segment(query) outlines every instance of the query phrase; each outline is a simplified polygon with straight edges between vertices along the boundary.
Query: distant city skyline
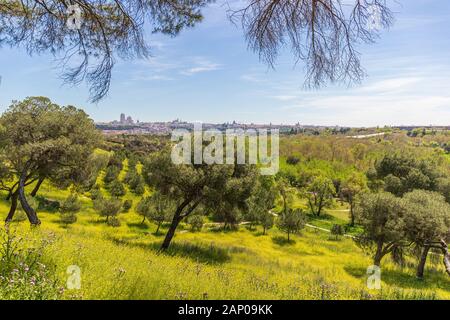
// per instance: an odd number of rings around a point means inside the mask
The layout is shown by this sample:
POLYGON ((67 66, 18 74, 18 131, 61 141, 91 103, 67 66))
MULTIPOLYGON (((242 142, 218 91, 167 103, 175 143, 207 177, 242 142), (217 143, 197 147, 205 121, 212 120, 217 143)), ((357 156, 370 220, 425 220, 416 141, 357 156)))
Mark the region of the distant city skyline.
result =
POLYGON ((75 87, 62 86, 58 66, 53 57, 46 54, 30 57, 21 49, 0 48, 1 74, 2 80, 0 86, 0 113, 7 109, 12 100, 20 100, 28 96, 45 95, 60 105, 74 105, 83 109, 97 122, 111 121, 123 113, 141 121, 170 121, 177 118, 192 122, 196 121, 218 123, 236 121, 244 123, 275 123, 359 127, 414 125, 450 125, 450 71, 448 25, 450 14, 450 2, 446 0, 413 0, 404 2, 389 1, 396 16, 395 24, 390 30, 383 32, 376 44, 358 46, 362 56, 362 63, 368 75, 361 84, 350 87, 343 85, 333 85, 317 90, 306 90, 302 88, 304 78, 303 65, 300 60, 296 66, 288 49, 281 52, 273 70, 258 61, 258 56, 248 50, 241 30, 228 21, 223 1, 212 4, 204 11, 205 17, 203 22, 191 29, 182 31, 178 37, 172 38, 160 35, 146 35, 152 50, 152 57, 147 60, 127 61, 117 60, 113 73, 109 96, 97 105, 86 102, 89 95, 85 83, 75 87))

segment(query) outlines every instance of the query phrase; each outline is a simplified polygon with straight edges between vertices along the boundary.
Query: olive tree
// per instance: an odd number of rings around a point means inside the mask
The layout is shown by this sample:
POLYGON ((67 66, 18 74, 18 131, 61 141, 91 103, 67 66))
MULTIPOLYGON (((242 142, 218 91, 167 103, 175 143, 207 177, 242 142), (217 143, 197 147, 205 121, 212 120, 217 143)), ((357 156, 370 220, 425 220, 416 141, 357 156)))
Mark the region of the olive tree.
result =
POLYGON ((274 206, 276 194, 275 189, 275 185, 272 177, 264 176, 260 176, 251 195, 247 201, 247 208, 245 216, 245 219, 251 223, 251 227, 255 224, 260 223, 263 227, 264 231, 262 232, 265 234, 266 229, 271 227, 273 224, 273 215, 269 212, 274 206))
POLYGON ((155 233, 158 235, 161 224, 166 221, 170 221, 174 210, 175 203, 171 199, 157 191, 149 197, 144 197, 138 204, 136 209, 138 214, 143 217, 142 224, 145 222, 145 219, 149 219, 157 224, 157 228, 155 233))
POLYGON ((250 197, 257 175, 255 166, 235 164, 231 165, 209 164, 204 163, 198 164, 173 164, 170 149, 165 149, 152 155, 144 163, 142 173, 147 183, 168 198, 177 203, 169 229, 161 246, 161 250, 168 249, 179 223, 190 215, 201 205, 208 210, 221 210, 225 208, 229 210, 237 209, 241 210, 245 208, 246 200, 250 197))
POLYGON ((395 249, 403 244, 405 237, 405 225, 401 200, 390 193, 384 192, 378 193, 365 193, 358 196, 355 207, 355 217, 357 222, 362 226, 363 230, 355 239, 356 243, 361 247, 369 252, 373 253, 373 262, 375 266, 380 266, 382 258, 386 255, 392 253, 395 249))
POLYGON ((358 194, 362 192, 367 191, 367 185, 363 175, 358 174, 354 172, 348 178, 344 180, 341 186, 341 193, 350 206, 350 226, 354 226, 355 222, 354 206, 355 198, 358 194))
POLYGON ((303 193, 307 199, 308 203, 311 213, 317 216, 321 215, 323 209, 331 204, 333 196, 335 192, 335 188, 333 183, 331 179, 321 176, 316 176, 303 191, 303 193))
POLYGON ((409 193, 405 194, 402 200, 405 213, 405 233, 408 240, 414 243, 422 249, 419 262, 417 269, 417 278, 423 278, 424 274, 424 270, 428 254, 430 249, 434 248, 444 252, 447 247, 445 243, 445 239, 450 230, 450 205, 445 202, 445 198, 439 193, 421 190, 416 190, 409 193))
POLYGON ((304 227, 306 223, 306 217, 301 209, 296 209, 288 208, 287 210, 282 212, 278 217, 277 222, 277 227, 281 230, 287 233, 287 240, 290 241, 290 234, 294 233, 298 233, 304 227))
POLYGON ((10 185, 11 205, 6 221, 11 221, 19 201, 31 224, 36 225, 41 224, 35 211, 28 203, 25 194, 25 187, 44 177, 58 184, 63 182, 68 183, 79 182, 83 172, 90 163, 91 156, 99 142, 101 136, 95 128, 94 122, 89 118, 85 112, 72 106, 61 107, 51 102, 47 97, 29 97, 22 101, 13 101, 12 105, 0 116, 0 125, 5 129, 1 131, 0 140, 4 146, 3 156, 12 181, 10 185))

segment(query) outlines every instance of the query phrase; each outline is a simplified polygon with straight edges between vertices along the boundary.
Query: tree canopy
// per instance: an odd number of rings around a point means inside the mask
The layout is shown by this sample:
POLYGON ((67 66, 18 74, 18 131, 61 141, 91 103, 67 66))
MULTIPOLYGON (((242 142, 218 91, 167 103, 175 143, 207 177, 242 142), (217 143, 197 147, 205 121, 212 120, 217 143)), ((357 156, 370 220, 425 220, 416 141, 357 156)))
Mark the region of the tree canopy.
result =
POLYGON ((18 198, 32 225, 41 223, 32 207, 28 204, 25 194, 25 187, 42 178, 46 178, 57 183, 63 181, 75 183, 85 180, 83 173, 91 172, 85 168, 91 164, 90 159, 101 138, 92 121, 85 112, 72 106, 61 107, 51 102, 47 97, 29 97, 22 101, 15 101, 0 118, 0 125, 6 129, 1 132, 0 140, 4 146, 3 155, 4 159, 2 171, 7 173, 9 180, 3 182, 3 187, 9 191, 12 200, 11 209, 6 221, 11 220, 16 208, 18 198))

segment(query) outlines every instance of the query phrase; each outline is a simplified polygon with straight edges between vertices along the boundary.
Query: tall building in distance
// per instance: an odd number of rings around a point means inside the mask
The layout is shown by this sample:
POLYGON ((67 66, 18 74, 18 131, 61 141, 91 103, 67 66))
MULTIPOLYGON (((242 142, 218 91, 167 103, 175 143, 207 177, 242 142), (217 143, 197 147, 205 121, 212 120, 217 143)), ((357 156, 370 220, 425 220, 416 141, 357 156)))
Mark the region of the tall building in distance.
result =
POLYGON ((131 116, 126 116, 123 112, 120 116, 120 120, 119 123, 123 125, 130 125, 134 124, 134 122, 131 116))

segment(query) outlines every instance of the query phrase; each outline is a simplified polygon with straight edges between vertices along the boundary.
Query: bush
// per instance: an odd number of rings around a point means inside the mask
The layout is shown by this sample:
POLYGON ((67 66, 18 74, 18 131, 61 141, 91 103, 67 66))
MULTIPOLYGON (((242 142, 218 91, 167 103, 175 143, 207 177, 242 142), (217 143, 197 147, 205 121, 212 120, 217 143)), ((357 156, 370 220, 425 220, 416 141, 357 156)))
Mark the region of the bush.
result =
POLYGON ((336 224, 334 224, 331 229, 331 235, 333 235, 335 240, 337 240, 342 236, 344 235, 345 231, 342 225, 336 224))
POLYGON ((126 191, 123 185, 123 183, 117 180, 112 181, 109 186, 109 191, 111 195, 117 197, 121 197, 125 195, 126 193, 126 191))
POLYGON ((114 227, 119 227, 121 225, 120 220, 116 217, 114 216, 110 218, 107 222, 108 225, 114 227))
POLYGON ((133 202, 133 201, 128 199, 124 201, 122 207, 122 211, 126 213, 127 211, 128 213, 131 208, 132 208, 133 202))
POLYGON ((34 198, 38 201, 38 205, 37 209, 40 211, 42 211, 55 212, 59 210, 61 205, 59 201, 46 199, 47 198, 38 195, 34 198))
POLYGON ((66 198, 62 204, 60 209, 61 213, 67 213, 65 214, 72 213, 74 213, 72 214, 79 212, 81 209, 81 203, 79 200, 77 195, 75 194, 71 194, 66 198))
POLYGON ((300 161, 301 160, 297 157, 293 156, 288 156, 286 160, 286 163, 290 165, 295 165, 299 163, 300 161))
POLYGON ((95 210, 97 210, 100 216, 105 217, 106 217, 106 222, 109 222, 109 217, 114 217, 118 215, 122 207, 122 203, 120 200, 112 198, 107 199, 105 198, 101 198, 94 201, 94 206, 95 210))
POLYGON ((60 221, 64 224, 72 224, 76 222, 77 220, 77 216, 75 212, 63 212, 65 213, 61 213, 60 217, 60 221))
POLYGON ((191 230, 194 231, 200 231, 202 228, 204 223, 204 219, 202 216, 198 215, 194 215, 189 217, 187 223, 191 226, 191 230))

